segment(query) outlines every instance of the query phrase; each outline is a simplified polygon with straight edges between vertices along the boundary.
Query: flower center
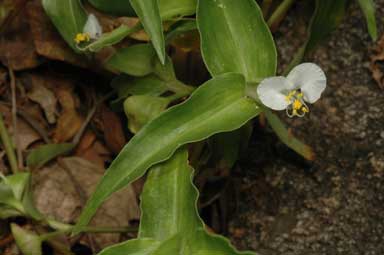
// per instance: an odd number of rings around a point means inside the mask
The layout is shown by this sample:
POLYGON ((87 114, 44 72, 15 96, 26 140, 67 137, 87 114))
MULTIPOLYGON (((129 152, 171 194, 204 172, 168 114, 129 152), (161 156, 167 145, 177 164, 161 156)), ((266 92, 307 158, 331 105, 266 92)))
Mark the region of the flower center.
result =
POLYGON ((306 113, 310 112, 308 107, 305 103, 303 99, 303 93, 299 90, 291 90, 286 97, 286 99, 289 104, 286 110, 287 115, 290 117, 296 116, 301 117, 303 117, 306 113))
POLYGON ((90 35, 87 33, 79 33, 75 35, 74 42, 75 40, 76 44, 80 44, 82 42, 86 42, 90 41, 90 35))

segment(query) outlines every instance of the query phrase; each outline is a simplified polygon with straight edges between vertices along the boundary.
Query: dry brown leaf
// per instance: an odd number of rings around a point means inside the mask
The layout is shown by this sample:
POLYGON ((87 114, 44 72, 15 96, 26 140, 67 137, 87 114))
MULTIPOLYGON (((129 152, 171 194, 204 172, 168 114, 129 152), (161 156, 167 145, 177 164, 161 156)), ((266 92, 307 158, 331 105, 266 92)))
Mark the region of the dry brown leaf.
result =
POLYGON ((84 120, 82 116, 74 109, 70 110, 63 111, 58 119, 56 128, 55 128, 53 136, 53 140, 57 143, 59 143, 64 142, 69 140, 75 136, 82 126, 84 120))
MULTIPOLYGON (((60 164, 56 164, 42 169, 34 176, 34 196, 37 208, 46 215, 67 223, 72 223, 77 218, 86 199, 91 195, 105 170, 86 160, 76 157, 62 158, 60 164)), ((130 220, 137 220, 140 216, 140 212, 137 200, 137 196, 130 185, 122 190, 113 194, 99 209, 91 223, 94 226, 108 226, 115 227, 128 226, 130 220)), ((94 235, 95 239, 100 247, 105 247, 119 241, 120 234, 115 233, 108 234, 98 234, 94 235)))
POLYGON ((84 121, 84 119, 78 112, 76 108, 76 101, 77 101, 73 92, 73 88, 70 82, 63 80, 58 80, 56 85, 56 89, 55 93, 58 100, 61 106, 62 110, 58 119, 56 128, 55 128, 53 136, 53 140, 58 143, 66 141, 74 137, 81 127, 84 121))
POLYGON ((44 111, 46 117, 48 121, 48 123, 52 124, 56 122, 56 114, 57 100, 55 94, 49 89, 45 86, 45 83, 47 83, 47 79, 43 78, 45 77, 35 75, 31 75, 31 86, 32 86, 31 90, 27 93, 28 98, 35 102, 39 104, 44 111))
POLYGON ((381 89, 384 89, 384 34, 379 41, 378 41, 376 46, 374 49, 374 53, 371 57, 370 69, 372 73, 372 75, 374 79, 377 83, 381 89))
POLYGON ((76 54, 66 43, 54 27, 42 8, 41 1, 39 0, 31 1, 27 4, 28 19, 31 29, 32 38, 38 54, 50 59, 62 61, 78 66, 83 67, 87 67, 87 61, 86 57, 76 54))
POLYGON ((103 107, 101 111, 102 122, 103 127, 104 139, 108 147, 113 153, 118 154, 126 143, 126 141, 123 130, 121 120, 116 113, 112 112, 111 110, 106 107, 103 107))
POLYGON ((80 155, 85 151, 91 147, 94 143, 96 139, 96 137, 95 133, 89 130, 88 129, 82 137, 76 149, 75 154, 76 155, 80 155))
MULTIPOLYGON (((19 145, 21 150, 23 151, 28 148, 31 144, 37 141, 41 138, 39 134, 26 122, 22 119, 21 118, 17 118, 17 133, 19 140, 19 145)), ((11 110, 8 106, 0 105, 0 111, 4 117, 4 121, 10 135, 12 135, 13 139, 15 139, 13 135, 13 131, 12 120, 11 110)))
POLYGON ((20 14, 17 17, 13 18, 9 25, 1 36, 0 41, 0 59, 3 64, 15 70, 21 70, 26 69, 33 68, 39 65, 40 61, 37 54, 33 43, 29 25, 25 17, 26 17, 25 9, 24 8, 20 14))
POLYGON ((100 167, 104 167, 106 162, 110 161, 111 159, 111 153, 101 142, 97 141, 95 141, 89 148, 75 155, 94 163, 100 167))

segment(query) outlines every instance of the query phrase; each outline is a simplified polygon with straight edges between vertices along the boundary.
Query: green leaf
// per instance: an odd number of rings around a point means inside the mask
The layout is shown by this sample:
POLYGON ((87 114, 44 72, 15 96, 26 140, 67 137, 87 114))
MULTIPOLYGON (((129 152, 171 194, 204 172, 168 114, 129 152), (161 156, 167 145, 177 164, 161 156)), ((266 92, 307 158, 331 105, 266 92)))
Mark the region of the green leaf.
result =
POLYGON ((42 250, 41 248, 42 242, 39 236, 24 229, 15 224, 11 223, 11 230, 14 237, 17 245, 24 255, 42 255, 42 250))
POLYGON ((255 255, 251 252, 238 252, 224 237, 209 234, 206 230, 203 222, 198 215, 197 207, 198 191, 193 184, 193 170, 188 164, 188 152, 184 149, 180 149, 167 161, 151 168, 141 196, 142 218, 140 224, 139 234, 138 239, 133 240, 114 246, 103 251, 98 255, 135 254, 158 255, 180 254, 191 255, 201 254, 199 255, 235 255, 239 254, 250 255, 255 255), (150 241, 136 250, 131 249, 132 243, 139 242, 143 239, 146 240, 156 240, 158 243, 150 241), (140 253, 140 251, 150 251, 146 253, 140 253))
POLYGON ((158 77, 154 75, 149 75, 144 77, 134 78, 123 74, 118 76, 112 81, 111 85, 117 92, 118 98, 112 101, 111 104, 112 108, 116 110, 122 107, 122 101, 126 99, 128 96, 135 95, 159 96, 167 91, 167 87, 166 82, 162 81, 158 77))
POLYGON ((165 20, 177 16, 185 16, 192 15, 196 12, 197 0, 158 0, 160 15, 164 21, 165 20))
POLYGON ((276 51, 274 42, 271 34, 263 18, 262 13, 255 0, 200 0, 198 5, 197 18, 197 22, 201 37, 201 48, 205 63, 208 69, 213 76, 229 72, 235 72, 243 74, 248 82, 254 82, 266 77, 274 75, 276 68, 276 51))
POLYGON ((310 23, 307 34, 307 40, 294 56, 292 60, 288 66, 285 70, 284 75, 288 74, 295 66, 301 63, 306 54, 315 49, 316 46, 327 38, 327 37, 340 23, 345 13, 347 2, 347 0, 340 0, 336 1, 332 0, 316 0, 316 5, 315 10, 310 23))
POLYGON ((98 255, 150 255, 159 247, 160 243, 159 241, 156 241, 152 239, 132 239, 134 240, 129 240, 123 243, 117 244, 109 247, 101 251, 98 255))
POLYGON ((217 167, 220 168, 231 169, 239 158, 241 152, 247 148, 248 142, 250 138, 252 133, 253 127, 251 123, 248 123, 239 129, 231 132, 222 133, 212 136, 209 140, 209 145, 211 153, 211 159, 215 162, 217 167))
POLYGON ((190 20, 184 21, 186 20, 182 20, 178 22, 177 22, 170 27, 169 31, 166 35, 166 42, 168 43, 178 36, 187 32, 197 30, 197 24, 195 20, 190 20))
POLYGON ((100 51, 103 47, 111 46, 121 41, 127 36, 131 34, 140 30, 141 29, 141 25, 139 24, 132 27, 128 27, 127 25, 122 25, 108 33, 103 33, 101 37, 95 41, 89 44, 80 50, 84 51, 88 50, 92 52, 96 52, 100 51))
POLYGON ((15 209, 20 212, 23 212, 23 207, 20 201, 18 200, 17 200, 11 187, 3 181, 1 182, 0 183, 0 205, 6 205, 10 207, 11 208, 15 209))
POLYGON ((240 127, 250 119, 260 114, 260 108, 250 99, 245 96, 245 80, 240 74, 226 74, 214 78, 198 88, 186 102, 171 108, 149 123, 135 136, 129 142, 113 162, 89 200, 79 219, 74 232, 78 232, 81 228, 87 224, 103 201, 113 193, 143 175, 148 168, 169 158, 177 148, 185 144, 202 140, 216 133, 234 130, 240 127))
POLYGON ((375 13, 375 4, 373 0, 358 0, 358 2, 365 16, 368 27, 368 28, 369 33, 371 37, 375 42, 377 39, 377 27, 375 13))
POLYGON ((332 0, 316 0, 316 8, 310 24, 309 33, 309 37, 308 42, 306 46, 306 52, 310 51, 314 49, 318 43, 322 42, 340 23, 345 13, 346 8, 347 0, 340 0, 336 1, 332 0))
POLYGON ((81 33, 85 24, 87 19, 87 15, 84 10, 79 0, 43 0, 42 3, 45 11, 50 18, 57 29, 64 39, 71 47, 71 48, 77 52, 80 52, 76 46, 74 39, 77 33, 81 33))
POLYGON ((18 173, 13 175, 5 176, 7 177, 2 176, 3 180, 0 184, 0 204, 4 204, 8 206, 10 210, 6 215, 9 213, 13 214, 12 209, 16 210, 21 214, 27 215, 37 220, 41 219, 41 215, 39 211, 35 208, 32 195, 31 188, 31 181, 30 183, 31 174, 26 172, 22 173, 18 173))
MULTIPOLYGON (((15 209, 12 207, 7 206, 0 203, 0 219, 6 219, 11 217, 22 216, 23 214, 19 211, 15 209)), ((0 191, 1 193, 1 188, 0 191)))
POLYGON ((132 46, 120 49, 106 62, 106 67, 134 76, 144 76, 149 74, 153 72, 154 68, 154 57, 156 53, 153 48, 150 44, 137 44, 132 46))
POLYGON ((315 155, 311 147, 303 143, 299 140, 294 137, 287 129, 284 124, 279 118, 278 116, 273 113, 268 109, 264 109, 264 112, 267 119, 273 130, 277 135, 282 142, 299 154, 308 160, 314 160, 315 156, 315 155))
POLYGON ((39 168, 51 160, 59 156, 69 152, 74 148, 74 144, 70 143, 64 143, 60 144, 49 144, 43 145, 37 148, 32 150, 29 154, 26 161, 27 161, 27 166, 31 167, 32 168, 39 168))
POLYGON ((192 171, 191 167, 187 164, 188 160, 188 152, 184 149, 180 149, 170 159, 163 163, 152 167, 147 178, 141 197, 141 209, 142 213, 140 223, 139 234, 139 238, 152 238, 156 240, 163 241, 168 239, 177 234, 181 234, 187 238, 192 236, 198 229, 204 227, 197 213, 195 206, 197 199, 197 191, 195 187, 191 185, 192 171))
POLYGON ((161 63, 165 64, 165 44, 162 24, 162 20, 160 14, 160 12, 157 0, 129 0, 132 6, 139 17, 142 24, 145 30, 149 36, 161 63))
POLYGON ((118 97, 124 99, 131 95, 145 95, 158 96, 162 94, 167 91, 167 87, 166 83, 158 78, 157 76, 153 75, 137 78, 133 78, 126 75, 119 75, 112 81, 111 86, 117 91, 118 97))
MULTIPOLYGON (((107 46, 113 45, 119 42, 129 35, 142 29, 141 23, 131 27, 123 25, 108 33, 104 33, 99 39, 82 48, 83 51, 88 50, 94 52, 96 52, 107 46)), ((164 21, 175 16, 193 15, 196 8, 196 0, 180 0, 176 1, 172 0, 160 0, 159 3, 160 16, 164 21)), ((92 0, 94 5, 101 10, 105 10, 106 12, 118 15, 124 14, 124 16, 133 16, 130 9, 132 7, 128 1, 124 0, 92 0), (119 7, 123 5, 123 9, 119 7), (125 3, 119 3, 122 1, 125 3)), ((160 22, 159 29, 150 24, 156 20, 151 21, 148 16, 145 21, 155 29, 156 36, 159 36, 159 48, 163 42, 162 28, 160 22)), ((163 49, 158 48, 162 53, 163 49)), ((148 33, 149 33, 146 27, 144 27, 148 33)), ((154 9, 150 11, 156 11, 154 9)))
POLYGON ((121 16, 135 16, 135 12, 128 0, 89 0, 89 1, 95 8, 100 10, 109 14, 121 16))
POLYGON ((143 126, 156 117, 167 108, 168 104, 170 103, 169 99, 155 96, 145 95, 139 95, 133 96, 127 98, 124 103, 124 110, 126 115, 128 119, 128 127, 132 133, 137 133, 143 126))
POLYGON ((5 184, 9 186, 12 190, 15 197, 18 201, 21 201, 24 194, 29 184, 30 177, 30 173, 29 173, 23 172, 25 173, 17 173, 12 175, 8 175, 4 180, 5 184))
MULTIPOLYGON (((193 15, 196 10, 197 0, 158 0, 159 9, 160 11, 160 15, 164 20, 170 18, 177 16, 193 15)), ((96 8, 104 12, 115 15, 124 16, 136 16, 135 12, 128 0, 89 0, 90 3, 96 8)))

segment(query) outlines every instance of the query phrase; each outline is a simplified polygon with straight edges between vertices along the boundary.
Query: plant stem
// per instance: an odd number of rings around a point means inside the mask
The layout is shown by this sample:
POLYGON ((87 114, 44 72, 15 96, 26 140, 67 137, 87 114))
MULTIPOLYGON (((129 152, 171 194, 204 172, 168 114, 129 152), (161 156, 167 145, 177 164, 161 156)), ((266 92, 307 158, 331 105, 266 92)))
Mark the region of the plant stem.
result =
POLYGON ((283 0, 283 1, 276 9, 272 14, 267 23, 271 30, 275 30, 284 17, 291 6, 294 2, 296 0, 283 0))
POLYGON ((15 174, 19 172, 16 156, 14 151, 11 139, 7 130, 4 123, 3 116, 0 112, 0 134, 1 140, 3 144, 5 151, 7 155, 8 159, 11 169, 12 173, 15 174))
POLYGON ((131 232, 135 232, 139 229, 136 227, 96 227, 88 226, 81 229, 82 232, 93 233, 124 233, 131 232))
MULTIPOLYGON (((135 227, 128 227, 130 226, 122 227, 104 227, 90 226, 86 226, 81 229, 81 232, 94 233, 117 233, 136 232, 138 229, 135 227)), ((53 236, 61 234, 66 234, 71 232, 74 227, 73 225, 68 224, 64 223, 54 220, 48 220, 44 222, 49 225, 51 227, 57 230, 57 231, 50 233, 46 234, 46 235, 50 235, 52 234, 53 236)))
POLYGON ((136 25, 132 27, 128 27, 127 25, 122 25, 114 30, 108 33, 103 34, 98 40, 90 44, 84 48, 78 48, 81 50, 89 50, 95 52, 96 52, 107 46, 109 46, 119 42, 129 35, 134 33, 137 32, 143 28, 141 23, 137 23, 136 25))
POLYGON ((18 134, 17 112, 16 95, 16 79, 13 70, 9 67, 10 83, 12 99, 12 113, 13 131, 13 135, 16 147, 17 157, 18 169, 21 170, 24 168, 23 163, 23 157, 20 145, 20 138, 18 134))
POLYGON ((175 80, 167 82, 167 85, 168 89, 177 94, 183 94, 188 95, 192 93, 195 89, 196 88, 188 85, 187 85, 180 81, 176 79, 175 80))

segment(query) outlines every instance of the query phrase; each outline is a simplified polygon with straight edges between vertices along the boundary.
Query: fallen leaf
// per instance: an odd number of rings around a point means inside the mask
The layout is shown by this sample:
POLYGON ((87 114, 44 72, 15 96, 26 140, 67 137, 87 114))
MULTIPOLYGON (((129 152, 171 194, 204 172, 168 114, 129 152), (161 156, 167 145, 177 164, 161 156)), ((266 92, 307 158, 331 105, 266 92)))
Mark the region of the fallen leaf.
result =
POLYGON ((43 84, 45 84, 47 80, 40 76, 35 75, 31 75, 31 87, 32 85, 31 91, 29 91, 27 95, 29 99, 39 104, 44 111, 46 117, 48 121, 48 123, 52 124, 56 122, 56 114, 57 100, 55 94, 49 89, 43 84))
POLYGON ((371 69, 373 79, 375 80, 381 89, 384 89, 384 34, 379 41, 378 41, 376 46, 373 50, 374 54, 371 56, 370 71, 371 69))
POLYGON ((111 161, 111 153, 105 146, 105 145, 98 141, 95 141, 85 150, 75 154, 77 156, 92 162, 100 167, 104 167, 106 163, 111 161))
POLYGON ((113 153, 118 154, 121 150, 125 144, 126 142, 122 125, 121 120, 116 113, 112 112, 109 108, 105 107, 103 107, 101 111, 102 120, 103 126, 104 139, 107 146, 113 153))
MULTIPOLYGON (((23 151, 28 148, 31 144, 37 141, 41 138, 39 134, 26 122, 22 119, 21 118, 17 118, 17 133, 19 140, 19 145, 21 150, 23 151)), ((8 106, 0 105, 0 111, 4 117, 4 121, 9 132, 12 136, 14 140, 13 131, 12 119, 11 110, 8 106)))
MULTIPOLYGON (((41 169, 34 177, 34 195, 36 206, 42 213, 65 223, 73 223, 79 215, 80 211, 86 200, 95 189, 98 182, 104 173, 104 169, 99 167, 91 162, 77 157, 61 158, 60 164, 53 164, 52 166, 41 169)), ((93 226, 106 226, 115 227, 128 226, 130 220, 137 220, 140 216, 140 212, 136 195, 131 185, 113 194, 103 205, 98 211, 91 224, 93 226)), ((94 236, 96 241, 100 247, 105 247, 119 241, 120 234, 114 233, 96 234, 94 236)))
POLYGON ((28 0, 3 0, 0 4, 0 30, 7 26, 7 23, 14 18, 23 7, 25 3, 28 0))
POLYGON ((84 120, 82 116, 74 109, 73 110, 63 111, 60 116, 57 123, 56 129, 54 130, 53 139, 56 143, 61 143, 69 140, 75 136, 81 127, 84 120))
POLYGON ((0 41, 0 59, 2 63, 6 66, 10 67, 14 70, 21 70, 33 68, 39 65, 41 61, 40 61, 36 52, 35 47, 33 43, 29 25, 26 19, 26 13, 25 7, 17 17, 13 18, 6 30, 2 33, 2 37, 0 41))
POLYGON ((94 143, 96 139, 96 137, 95 133, 89 130, 87 130, 82 137, 77 147, 76 148, 75 155, 80 155, 85 151, 91 147, 94 143))
POLYGON ((61 143, 67 141, 76 135, 76 134, 82 126, 84 119, 78 112, 76 108, 76 100, 71 83, 63 80, 57 82, 57 87, 55 93, 58 99, 61 106, 62 110, 58 119, 56 128, 55 128, 53 136, 53 140, 57 143, 61 143))

